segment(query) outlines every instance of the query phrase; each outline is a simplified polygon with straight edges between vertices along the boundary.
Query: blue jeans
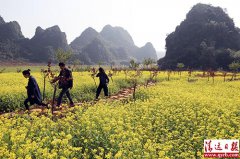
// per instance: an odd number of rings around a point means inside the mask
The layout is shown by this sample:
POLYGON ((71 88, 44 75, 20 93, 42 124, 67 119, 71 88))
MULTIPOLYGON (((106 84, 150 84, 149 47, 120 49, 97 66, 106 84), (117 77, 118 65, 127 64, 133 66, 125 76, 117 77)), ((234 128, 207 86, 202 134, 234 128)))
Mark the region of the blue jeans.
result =
POLYGON ((70 104, 73 104, 73 102, 69 92, 69 88, 62 88, 62 89, 59 95, 57 102, 57 106, 60 106, 62 102, 62 98, 65 93, 70 102, 70 104))

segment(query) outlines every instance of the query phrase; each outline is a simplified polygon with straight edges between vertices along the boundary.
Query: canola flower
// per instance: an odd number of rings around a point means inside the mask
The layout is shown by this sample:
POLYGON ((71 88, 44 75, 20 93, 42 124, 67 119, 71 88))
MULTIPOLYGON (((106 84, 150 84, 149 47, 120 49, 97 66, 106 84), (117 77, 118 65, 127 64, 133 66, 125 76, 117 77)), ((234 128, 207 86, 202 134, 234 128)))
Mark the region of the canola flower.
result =
MULTIPOLYGON (((222 78, 217 77, 214 84, 205 78, 193 83, 187 82, 185 73, 181 78, 173 74, 168 81, 163 80, 155 86, 144 88, 138 88, 136 96, 137 100, 133 103, 130 99, 128 102, 100 100, 96 105, 91 106, 86 103, 84 107, 79 106, 72 108, 64 118, 53 120, 50 111, 48 115, 39 117, 36 114, 29 114, 21 115, 8 119, 7 116, 0 116, 0 158, 82 158, 164 158, 168 159, 177 158, 203 158, 203 139, 240 139, 240 113, 239 104, 240 106, 239 94, 240 82, 223 82, 222 78)), ((167 73, 161 73, 160 77, 165 78, 167 73)))
MULTIPOLYGON (((27 85, 28 80, 23 77, 21 73, 15 73, 11 72, 9 73, 4 73, 0 74, 0 112, 7 112, 23 108, 25 108, 23 103, 26 97, 27 97, 26 92, 25 86, 27 85)), ((74 85, 71 91, 72 96, 74 101, 76 102, 89 101, 95 98, 96 87, 93 80, 90 75, 92 73, 86 72, 73 72, 74 81, 74 85)), ((131 83, 127 80, 125 80, 125 76, 123 72, 113 76, 114 82, 110 80, 109 89, 109 94, 113 94, 117 92, 123 88, 130 87, 131 83)), ((32 74, 36 79, 39 85, 42 94, 43 88, 43 75, 39 72, 33 72, 32 74)), ((46 91, 45 93, 48 100, 52 100, 53 90, 47 78, 46 87, 46 91)), ((144 79, 148 78, 148 72, 144 72, 145 76, 143 77, 142 84, 144 81, 144 79)), ((57 90, 57 95, 59 94, 59 90, 57 90)))

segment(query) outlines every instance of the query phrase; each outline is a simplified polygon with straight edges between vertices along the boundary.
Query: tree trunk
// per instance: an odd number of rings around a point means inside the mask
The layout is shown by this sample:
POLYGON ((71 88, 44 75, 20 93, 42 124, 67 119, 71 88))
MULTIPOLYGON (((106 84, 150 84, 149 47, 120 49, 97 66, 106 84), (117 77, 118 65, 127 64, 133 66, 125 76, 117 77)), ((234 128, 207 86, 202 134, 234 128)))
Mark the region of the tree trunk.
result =
POLYGON ((54 84, 54 90, 52 102, 52 111, 51 109, 52 113, 53 115, 55 101, 56 92, 57 86, 58 85, 54 84))
POLYGON ((42 98, 43 102, 45 98, 45 94, 46 82, 46 76, 44 74, 44 81, 43 94, 43 100, 42 98))

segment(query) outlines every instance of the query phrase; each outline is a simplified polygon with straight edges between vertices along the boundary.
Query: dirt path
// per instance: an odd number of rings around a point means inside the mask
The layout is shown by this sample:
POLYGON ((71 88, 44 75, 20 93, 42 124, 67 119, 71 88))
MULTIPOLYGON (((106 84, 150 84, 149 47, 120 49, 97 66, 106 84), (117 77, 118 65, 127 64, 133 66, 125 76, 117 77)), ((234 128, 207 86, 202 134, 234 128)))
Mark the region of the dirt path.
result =
MULTIPOLYGON (((124 88, 117 93, 112 95, 108 98, 106 99, 107 101, 124 100, 128 100, 133 94, 134 88, 124 88)), ((34 113, 34 112, 39 114, 39 116, 44 115, 46 115, 49 110, 45 107, 34 105, 35 106, 31 106, 29 111, 28 113, 34 113)), ((64 117, 64 115, 68 112, 70 107, 66 105, 64 105, 58 108, 55 108, 54 112, 53 110, 53 115, 57 116, 64 117)), ((16 111, 8 113, 0 114, 3 116, 10 118, 14 117, 15 115, 19 115, 27 113, 26 111, 22 110, 18 110, 20 111, 16 111)), ((91 105, 95 105, 98 101, 94 100, 94 101, 85 102, 87 103, 90 103, 91 105)), ((83 103, 75 103, 75 106, 82 106, 85 104, 83 103)), ((147 87, 156 85, 154 84, 156 83, 149 82, 151 83, 148 83, 147 87)), ((141 87, 146 87, 146 85, 139 85, 138 88, 141 87)))

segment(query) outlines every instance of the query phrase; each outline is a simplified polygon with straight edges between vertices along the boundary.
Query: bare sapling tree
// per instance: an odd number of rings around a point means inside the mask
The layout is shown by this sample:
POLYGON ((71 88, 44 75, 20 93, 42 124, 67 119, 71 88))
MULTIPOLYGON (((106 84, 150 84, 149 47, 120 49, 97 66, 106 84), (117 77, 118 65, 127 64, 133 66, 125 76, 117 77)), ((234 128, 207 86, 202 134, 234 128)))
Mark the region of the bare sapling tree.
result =
POLYGON ((113 77, 112 79, 113 74, 114 73, 110 71, 112 70, 109 70, 108 75, 109 78, 110 76, 112 83, 113 81, 113 77))
POLYGON ((167 70, 167 81, 171 80, 170 79, 170 76, 172 72, 171 70, 167 70))
POLYGON ((149 83, 153 83, 157 82, 158 71, 156 70, 152 70, 154 71, 149 71, 150 75, 148 79, 147 79, 145 83, 145 87, 147 87, 149 83))
POLYGON ((57 74, 53 72, 51 68, 51 63, 52 65, 51 61, 49 61, 47 67, 48 65, 48 69, 46 70, 42 69, 41 71, 43 75, 44 79, 44 83, 43 96, 43 101, 45 98, 45 91, 46 83, 46 79, 47 77, 50 83, 54 89, 52 100, 50 103, 52 107, 51 106, 51 111, 53 115, 55 101, 56 93, 57 85, 58 84, 54 83, 54 79, 55 81, 57 77, 56 75, 57 74))
POLYGON ((211 69, 209 69, 208 72, 208 80, 209 82, 209 78, 212 77, 212 81, 214 84, 215 71, 211 69))
POLYGON ((192 69, 190 68, 188 68, 188 82, 189 82, 192 75, 192 69))
POLYGON ((139 85, 139 80, 140 80, 142 76, 142 72, 140 70, 136 70, 131 72, 127 75, 129 75, 129 79, 133 89, 133 97, 134 103, 136 100, 136 90, 138 83, 139 85))
POLYGON ((93 67, 90 71, 91 74, 90 75, 94 82, 97 89, 97 86, 95 78, 97 74, 97 72, 95 68, 93 67))

